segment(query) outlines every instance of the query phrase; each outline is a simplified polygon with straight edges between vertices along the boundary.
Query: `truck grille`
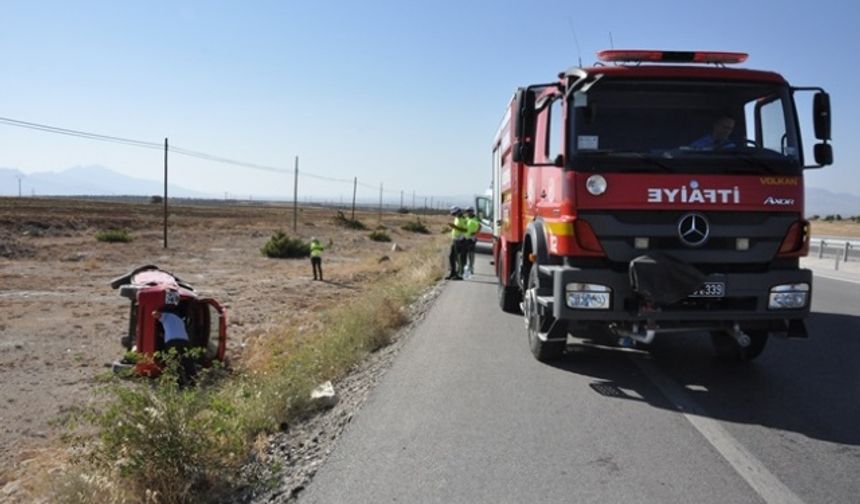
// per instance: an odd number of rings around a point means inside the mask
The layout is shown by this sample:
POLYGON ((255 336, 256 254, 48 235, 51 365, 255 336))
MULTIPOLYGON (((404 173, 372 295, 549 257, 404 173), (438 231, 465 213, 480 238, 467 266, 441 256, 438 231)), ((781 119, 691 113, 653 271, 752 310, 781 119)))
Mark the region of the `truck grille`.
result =
POLYGON ((689 263, 699 265, 736 265, 742 267, 751 267, 753 272, 772 262, 789 227, 800 218, 797 214, 758 212, 716 212, 698 211, 708 219, 708 238, 701 246, 693 247, 684 243, 679 236, 678 222, 691 211, 613 211, 609 212, 581 212, 580 217, 588 221, 606 252, 610 262, 627 264, 634 258, 650 251, 660 251, 669 253, 689 263), (648 237, 649 249, 643 250, 634 248, 634 240, 638 237, 648 237), (749 250, 736 250, 736 239, 740 237, 749 239, 749 250))

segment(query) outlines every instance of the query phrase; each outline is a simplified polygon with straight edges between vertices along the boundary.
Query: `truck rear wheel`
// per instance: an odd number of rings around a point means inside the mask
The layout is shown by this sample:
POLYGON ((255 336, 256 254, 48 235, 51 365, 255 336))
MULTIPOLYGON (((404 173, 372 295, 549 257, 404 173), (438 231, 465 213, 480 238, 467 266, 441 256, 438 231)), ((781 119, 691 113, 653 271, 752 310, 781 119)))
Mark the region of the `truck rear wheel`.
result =
POLYGON ((716 357, 721 360, 735 362, 746 362, 751 361, 758 357, 763 351, 766 345, 769 335, 767 331, 761 330, 746 331, 751 341, 749 346, 745 347, 741 347, 736 340, 730 333, 723 331, 712 331, 711 335, 712 344, 716 357))
POLYGON ((537 361, 546 362, 562 359, 566 346, 566 327, 560 324, 550 315, 542 312, 537 300, 537 294, 539 286, 539 274, 536 262, 531 267, 526 291, 523 295, 523 308, 530 349, 537 361), (547 339, 541 339, 542 334, 547 339))

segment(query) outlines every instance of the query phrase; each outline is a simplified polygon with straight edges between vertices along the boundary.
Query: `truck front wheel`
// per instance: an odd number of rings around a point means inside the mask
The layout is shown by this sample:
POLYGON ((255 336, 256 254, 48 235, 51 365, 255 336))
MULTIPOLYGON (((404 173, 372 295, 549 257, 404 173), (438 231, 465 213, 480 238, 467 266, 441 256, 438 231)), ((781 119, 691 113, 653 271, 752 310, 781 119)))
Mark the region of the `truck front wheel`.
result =
POLYGON ((542 362, 558 360, 563 356, 566 345, 566 326, 556 321, 552 316, 542 312, 537 299, 539 284, 539 274, 536 262, 530 269, 526 291, 523 295, 523 310, 530 348, 535 358, 542 362))
POLYGON ((752 330, 746 332, 750 339, 750 345, 746 347, 741 347, 737 341, 730 333, 723 331, 715 331, 711 332, 712 345, 716 355, 720 360, 736 362, 746 362, 751 361, 760 355, 763 351, 766 345, 769 335, 767 331, 761 330, 752 330))

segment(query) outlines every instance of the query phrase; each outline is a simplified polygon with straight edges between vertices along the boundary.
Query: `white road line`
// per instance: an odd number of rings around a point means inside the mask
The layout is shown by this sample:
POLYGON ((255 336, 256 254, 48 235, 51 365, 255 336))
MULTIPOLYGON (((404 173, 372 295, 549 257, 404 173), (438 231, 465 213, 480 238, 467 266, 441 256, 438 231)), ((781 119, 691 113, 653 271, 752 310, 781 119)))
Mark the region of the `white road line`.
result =
POLYGON ((765 502, 772 504, 803 504, 803 501, 773 474, 750 452, 724 429, 718 421, 707 417, 703 409, 696 404, 683 389, 664 373, 648 357, 631 355, 630 359, 658 388, 667 399, 678 409, 693 426, 722 456, 765 502))

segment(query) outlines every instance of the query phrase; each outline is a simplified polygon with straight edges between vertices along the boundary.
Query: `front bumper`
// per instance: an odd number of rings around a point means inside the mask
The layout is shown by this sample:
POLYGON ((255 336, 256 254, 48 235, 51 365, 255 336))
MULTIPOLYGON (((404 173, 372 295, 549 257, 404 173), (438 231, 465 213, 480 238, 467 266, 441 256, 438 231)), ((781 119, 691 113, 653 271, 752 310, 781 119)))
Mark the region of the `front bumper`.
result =
POLYGON ((569 266, 542 266, 542 273, 552 275, 553 285, 551 308, 555 319, 582 322, 622 323, 657 322, 662 327, 722 327, 738 321, 748 327, 769 327, 771 321, 785 321, 805 318, 808 314, 812 293, 810 287, 805 308, 796 309, 770 310, 768 304, 771 288, 777 285, 806 283, 812 286, 812 272, 806 269, 774 270, 757 273, 739 273, 711 274, 706 278, 706 282, 724 282, 726 291, 722 298, 688 298, 674 304, 656 307, 646 306, 631 287, 628 273, 602 269, 580 268, 569 266), (610 308, 601 310, 573 309, 567 306, 565 286, 570 283, 584 283, 605 285, 611 288, 610 308))

